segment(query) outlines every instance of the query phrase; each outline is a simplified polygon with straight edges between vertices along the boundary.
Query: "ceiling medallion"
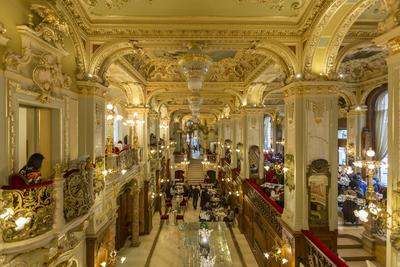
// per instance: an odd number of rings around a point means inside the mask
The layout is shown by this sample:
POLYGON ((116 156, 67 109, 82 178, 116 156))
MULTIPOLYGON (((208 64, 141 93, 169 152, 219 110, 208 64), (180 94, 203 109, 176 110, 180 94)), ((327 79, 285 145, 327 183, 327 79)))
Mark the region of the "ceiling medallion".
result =
POLYGON ((199 44, 190 44, 188 52, 182 56, 178 60, 178 64, 180 68, 180 71, 186 79, 189 89, 194 92, 198 92, 203 86, 203 82, 209 71, 212 64, 212 59, 207 55, 203 53, 199 44))

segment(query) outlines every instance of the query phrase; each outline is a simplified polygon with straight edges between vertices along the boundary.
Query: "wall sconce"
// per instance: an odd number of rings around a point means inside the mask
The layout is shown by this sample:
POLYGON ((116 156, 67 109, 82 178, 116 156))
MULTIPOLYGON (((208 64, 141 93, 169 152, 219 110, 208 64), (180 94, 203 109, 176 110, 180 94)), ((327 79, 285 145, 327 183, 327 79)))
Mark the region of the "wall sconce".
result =
POLYGON ((101 262, 100 265, 101 267, 114 266, 116 265, 117 261, 120 261, 121 265, 122 264, 126 261, 126 257, 118 257, 117 255, 117 251, 113 250, 112 250, 110 254, 109 258, 107 262, 105 261, 101 262))

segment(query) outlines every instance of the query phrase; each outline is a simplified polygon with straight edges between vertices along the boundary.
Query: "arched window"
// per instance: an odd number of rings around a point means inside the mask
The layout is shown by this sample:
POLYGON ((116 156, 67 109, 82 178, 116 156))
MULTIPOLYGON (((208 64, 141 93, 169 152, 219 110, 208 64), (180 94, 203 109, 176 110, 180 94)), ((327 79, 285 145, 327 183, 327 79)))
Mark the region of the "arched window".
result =
POLYGON ((264 149, 267 150, 271 149, 272 147, 272 126, 271 117, 269 116, 265 116, 264 119, 264 149))
POLYGON ((377 97, 374 108, 375 114, 375 145, 376 159, 381 161, 386 164, 380 169, 379 176, 382 184, 387 185, 387 166, 386 168, 388 157, 387 159, 388 153, 388 93, 386 89, 377 97))

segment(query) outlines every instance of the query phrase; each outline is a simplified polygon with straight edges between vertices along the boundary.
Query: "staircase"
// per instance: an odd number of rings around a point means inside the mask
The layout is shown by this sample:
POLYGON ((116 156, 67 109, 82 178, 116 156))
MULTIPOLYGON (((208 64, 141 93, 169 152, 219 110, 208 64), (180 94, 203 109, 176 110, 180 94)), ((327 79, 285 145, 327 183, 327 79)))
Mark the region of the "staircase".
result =
POLYGON ((204 180, 204 176, 203 167, 201 163, 202 160, 200 159, 191 159, 190 162, 187 175, 186 178, 188 182, 189 185, 197 185, 202 184, 204 180))
POLYGON ((344 259, 349 266, 363 266, 367 267, 366 260, 373 261, 375 260, 375 256, 372 255, 365 250, 363 248, 361 239, 355 236, 348 234, 339 234, 338 239, 338 253, 340 257, 344 259))

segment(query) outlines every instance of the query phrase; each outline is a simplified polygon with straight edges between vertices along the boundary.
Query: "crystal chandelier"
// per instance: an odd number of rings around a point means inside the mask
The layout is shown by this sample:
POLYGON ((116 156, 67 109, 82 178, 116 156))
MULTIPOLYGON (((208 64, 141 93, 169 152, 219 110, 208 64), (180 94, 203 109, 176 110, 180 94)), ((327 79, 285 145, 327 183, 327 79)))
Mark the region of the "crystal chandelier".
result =
POLYGON ((212 64, 212 59, 207 55, 203 53, 199 44, 191 44, 191 45, 187 53, 178 59, 178 63, 181 72, 184 76, 187 82, 189 90, 197 92, 202 88, 204 80, 209 71, 212 64))

